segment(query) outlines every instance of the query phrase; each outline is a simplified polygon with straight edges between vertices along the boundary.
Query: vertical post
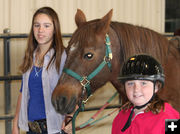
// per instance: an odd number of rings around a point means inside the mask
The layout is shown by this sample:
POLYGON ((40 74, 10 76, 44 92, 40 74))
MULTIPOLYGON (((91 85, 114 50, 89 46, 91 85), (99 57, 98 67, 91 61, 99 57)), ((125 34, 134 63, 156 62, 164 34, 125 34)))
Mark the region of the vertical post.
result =
MULTIPOLYGON (((10 38, 8 37, 6 38, 4 38, 4 76, 8 76, 10 73, 10 38)), ((5 99, 4 100, 5 114, 9 114, 11 109, 11 95, 10 84, 10 80, 6 81, 4 83, 4 95, 5 99)), ((11 122, 9 120, 5 120, 5 132, 6 134, 10 134, 11 132, 11 122)), ((3 30, 3 33, 8 35, 10 33, 10 29, 7 28, 3 30)))

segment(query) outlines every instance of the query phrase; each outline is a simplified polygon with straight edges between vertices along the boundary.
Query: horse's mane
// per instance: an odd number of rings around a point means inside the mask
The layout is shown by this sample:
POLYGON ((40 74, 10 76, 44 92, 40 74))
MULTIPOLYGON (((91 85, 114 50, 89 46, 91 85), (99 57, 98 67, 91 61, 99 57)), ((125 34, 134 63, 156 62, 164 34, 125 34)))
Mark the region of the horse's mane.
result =
POLYGON ((111 26, 115 31, 117 34, 118 35, 121 48, 120 56, 123 56, 124 61, 125 60, 129 57, 135 54, 146 53, 153 56, 159 60, 163 64, 166 59, 166 57, 168 53, 168 49, 169 43, 167 39, 162 35, 154 31, 144 27, 136 26, 129 24, 116 22, 112 22, 111 25, 111 26))
MULTIPOLYGON (((167 39, 162 35, 154 31, 147 28, 142 27, 124 23, 115 22, 111 22, 111 28, 116 32, 119 39, 121 49, 120 56, 124 58, 122 59, 125 60, 129 57, 135 54, 144 53, 146 53, 153 56, 158 59, 161 63, 164 63, 164 61, 168 53, 168 49, 169 43, 167 39)), ((71 39, 70 44, 79 42, 77 43, 80 45, 79 48, 82 49, 85 47, 83 44, 88 41, 89 37, 96 38, 93 36, 95 36, 94 32, 95 32, 99 24, 99 19, 95 19, 97 20, 88 21, 83 25, 78 28, 74 33, 72 38, 71 39)))

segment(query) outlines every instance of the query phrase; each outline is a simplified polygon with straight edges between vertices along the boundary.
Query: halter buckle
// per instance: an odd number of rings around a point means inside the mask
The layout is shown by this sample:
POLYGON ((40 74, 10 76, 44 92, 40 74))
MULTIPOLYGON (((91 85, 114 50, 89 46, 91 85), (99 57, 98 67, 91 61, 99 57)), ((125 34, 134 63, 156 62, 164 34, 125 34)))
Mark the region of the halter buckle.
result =
POLYGON ((89 100, 92 95, 92 93, 87 99, 82 101, 84 105, 85 104, 86 104, 88 100, 89 100))
POLYGON ((106 63, 107 63, 111 61, 111 58, 106 56, 105 55, 104 60, 106 63))
POLYGON ((83 87, 87 87, 85 86, 91 82, 87 79, 86 75, 85 77, 81 77, 83 78, 80 82, 80 83, 83 87))

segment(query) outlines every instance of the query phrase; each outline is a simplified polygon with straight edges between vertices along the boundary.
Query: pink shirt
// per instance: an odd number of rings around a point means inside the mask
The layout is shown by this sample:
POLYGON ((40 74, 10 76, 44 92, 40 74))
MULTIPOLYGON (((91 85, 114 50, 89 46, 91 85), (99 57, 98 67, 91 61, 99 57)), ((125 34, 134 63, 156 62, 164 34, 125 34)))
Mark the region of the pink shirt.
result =
POLYGON ((123 110, 119 112, 119 113, 115 118, 112 125, 112 134, 165 134, 165 119, 178 119, 180 118, 180 114, 167 103, 165 103, 165 108, 164 112, 163 110, 158 114, 154 114, 151 112, 146 112, 148 113, 143 112, 138 114, 135 116, 135 114, 133 115, 131 124, 129 128, 128 128, 123 132, 121 132, 121 130, 124 126, 130 114, 131 110, 132 109, 130 109, 126 111, 123 110))

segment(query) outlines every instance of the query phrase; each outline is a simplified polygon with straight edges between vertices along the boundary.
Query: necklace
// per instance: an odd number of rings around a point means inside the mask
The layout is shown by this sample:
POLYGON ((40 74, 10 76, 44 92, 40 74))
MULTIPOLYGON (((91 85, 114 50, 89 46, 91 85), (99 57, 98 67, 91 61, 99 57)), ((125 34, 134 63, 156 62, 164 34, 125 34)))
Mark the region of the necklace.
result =
POLYGON ((37 68, 38 67, 34 66, 35 68, 35 77, 39 77, 39 73, 42 69, 42 66, 38 71, 37 68))
POLYGON ((36 61, 39 67, 40 66, 41 66, 43 62, 43 58, 41 61, 38 56, 36 59, 36 61))

